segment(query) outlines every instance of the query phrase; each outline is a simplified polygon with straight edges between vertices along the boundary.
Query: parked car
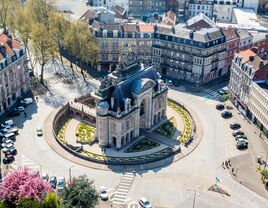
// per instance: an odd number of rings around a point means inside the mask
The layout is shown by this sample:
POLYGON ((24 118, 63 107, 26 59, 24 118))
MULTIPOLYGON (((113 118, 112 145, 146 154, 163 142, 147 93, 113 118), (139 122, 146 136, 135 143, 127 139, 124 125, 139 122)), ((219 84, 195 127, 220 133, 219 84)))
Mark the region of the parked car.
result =
POLYGON ((101 186, 100 189, 100 196, 101 200, 105 200, 104 201, 108 200, 108 195, 107 188, 105 186, 101 186))
POLYGON ((237 143, 243 142, 248 144, 248 141, 246 139, 242 138, 238 138, 236 139, 237 143))
POLYGON ((216 109, 219 110, 223 110, 225 108, 224 105, 219 103, 219 104, 216 105, 216 109))
POLYGON ((1 128, 2 126, 4 128, 13 126, 14 124, 13 120, 9 119, 11 120, 8 120, 1 124, 1 128))
POLYGON ((36 131, 37 133, 37 135, 38 137, 43 136, 43 131, 41 127, 38 127, 36 131))
POLYGON ((229 118, 233 117, 232 116, 232 113, 228 111, 225 111, 221 113, 221 116, 226 119, 229 118))
POLYGON ((24 104, 29 105, 33 103, 33 99, 31 98, 26 98, 22 100, 21 103, 24 104))
POLYGON ((168 86, 173 86, 173 84, 172 80, 168 80, 168 86))
POLYGON ((57 183, 57 179, 56 176, 51 176, 49 181, 50 185, 52 188, 56 188, 57 183))
POLYGON ((239 141, 239 143, 238 141, 236 145, 237 149, 243 149, 248 147, 248 143, 244 141, 239 141))
POLYGON ((63 177, 59 177, 58 179, 57 186, 57 190, 62 190, 65 186, 66 182, 65 184, 65 178, 63 177))
POLYGON ((235 131, 231 134, 235 137, 238 135, 244 135, 244 132, 239 130, 235 131))
POLYGON ((47 182, 49 179, 49 175, 47 173, 43 173, 42 175, 42 179, 47 182))
POLYGON ((15 159, 13 155, 7 155, 7 156, 3 158, 3 162, 4 164, 8 164, 14 161, 15 159))
POLYGON ((235 137, 235 141, 236 140, 240 138, 247 140, 247 137, 244 135, 238 135, 235 137))
POLYGON ((22 112, 24 112, 25 108, 22 106, 20 106, 16 108, 15 111, 22 112))
POLYGON ((5 147, 3 150, 5 149, 5 152, 3 151, 5 154, 6 155, 10 154, 14 156, 15 155, 17 154, 17 150, 14 146, 8 149, 9 148, 6 149, 5 147))
POLYGON ((9 149, 10 148, 14 146, 14 144, 12 140, 7 140, 1 144, 2 148, 6 148, 5 147, 9 149))
POLYGON ((10 139, 11 140, 15 141, 16 137, 15 133, 11 132, 7 133, 6 133, 3 140, 5 140, 5 141, 10 139))
POLYGON ((142 197, 141 199, 140 197, 139 204, 142 208, 152 208, 152 205, 151 204, 146 198, 142 197))
POLYGON ((10 128, 7 132, 7 133, 11 133, 18 134, 19 130, 17 127, 12 127, 14 128, 10 128))
POLYGON ((233 129, 237 129, 241 128, 241 125, 238 123, 232 123, 231 125, 230 123, 230 128, 233 129))
POLYGON ((223 95, 228 93, 228 88, 226 87, 223 88, 218 91, 218 93, 221 95, 223 95))
POLYGON ((15 117, 20 115, 20 112, 16 110, 12 110, 12 111, 7 112, 7 117, 15 117))

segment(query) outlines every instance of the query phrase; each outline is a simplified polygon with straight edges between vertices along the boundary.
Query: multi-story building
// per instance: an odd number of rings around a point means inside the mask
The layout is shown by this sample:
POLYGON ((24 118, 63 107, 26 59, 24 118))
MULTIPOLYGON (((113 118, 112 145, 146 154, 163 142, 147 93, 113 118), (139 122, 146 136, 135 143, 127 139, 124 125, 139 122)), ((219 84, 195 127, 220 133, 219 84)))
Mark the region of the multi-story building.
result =
POLYGON ((259 0, 240 0, 239 2, 238 0, 238 5, 243 8, 246 8, 253 9, 256 13, 258 8, 259 2, 259 0))
POLYGON ((215 0, 214 2, 214 6, 213 15, 215 18, 217 22, 231 22, 232 18, 232 16, 233 8, 238 6, 238 4, 239 0, 231 0, 233 1, 227 0, 215 0))
POLYGON ((138 60, 146 64, 151 63, 152 53, 152 36, 154 29, 153 24, 147 24, 141 23, 137 24, 135 23, 113 24, 105 24, 103 25, 96 21, 95 20, 90 27, 96 39, 96 41, 100 49, 98 56, 98 70, 107 70, 111 71, 115 69, 118 60, 121 55, 125 54, 131 50, 137 54, 138 60))
POLYGON ((250 91, 248 107, 249 112, 249 116, 254 123, 262 130, 267 137, 268 137, 268 83, 253 83, 251 86, 250 91))
POLYGON ((235 55, 232 65, 230 78, 229 87, 231 95, 231 100, 238 109, 245 114, 248 107, 249 100, 250 88, 253 82, 265 82, 268 78, 268 63, 260 58, 256 53, 256 48, 252 48, 244 51, 242 51, 235 55))
POLYGON ((130 52, 120 61, 115 71, 111 73, 103 80, 99 89, 95 92, 96 108, 96 137, 101 147, 114 147, 119 148, 132 141, 140 135, 140 129, 149 129, 158 124, 166 118, 167 99, 168 87, 157 72, 154 66, 144 68, 139 62, 134 52, 130 52))
POLYGON ((165 12, 166 8, 166 1, 164 0, 129 0, 129 16, 138 17, 138 18, 143 17, 151 17, 155 15, 161 15, 165 12))
POLYGON ((27 64, 27 57, 26 53, 25 48, 22 43, 8 35, 4 34, 0 34, 0 115, 2 114, 16 102, 20 98, 29 91, 30 85, 30 79, 27 64))
POLYGON ((231 95, 231 100, 238 109, 242 113, 250 118, 253 122, 257 124, 264 133, 268 136, 268 82, 267 84, 268 76, 268 61, 263 60, 262 58, 255 53, 257 51, 255 47, 254 48, 239 52, 234 58, 231 70, 231 74, 230 78, 229 87, 231 95))
POLYGON ((238 34, 236 29, 231 27, 227 28, 223 28, 223 30, 222 30, 226 38, 226 51, 227 57, 226 62, 228 69, 231 67, 234 56, 237 51, 239 45, 240 39, 239 35, 238 34))
POLYGON ((189 1, 188 12, 188 17, 190 18, 195 16, 201 13, 205 14, 208 17, 212 19, 213 17, 213 0, 191 0, 189 1))
POLYGON ((177 25, 176 27, 156 25, 153 40, 153 63, 159 65, 160 65, 160 73, 165 76, 177 80, 183 80, 200 85, 225 75, 228 71, 226 64, 226 39, 221 29, 216 27, 213 21, 203 14, 202 13, 187 21, 187 26, 177 25))
POLYGON ((240 38, 238 49, 238 53, 239 51, 243 51, 250 48, 252 46, 253 40, 253 35, 249 32, 245 30, 240 30, 239 29, 238 34, 240 38))

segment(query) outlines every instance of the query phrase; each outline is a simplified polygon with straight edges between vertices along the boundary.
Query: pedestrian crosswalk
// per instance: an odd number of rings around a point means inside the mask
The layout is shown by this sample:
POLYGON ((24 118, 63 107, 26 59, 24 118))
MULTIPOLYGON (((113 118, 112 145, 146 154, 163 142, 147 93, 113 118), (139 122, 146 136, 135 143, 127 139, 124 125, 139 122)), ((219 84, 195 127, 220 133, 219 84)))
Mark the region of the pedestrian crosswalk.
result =
POLYGON ((202 98, 206 101, 211 100, 215 100, 219 101, 223 98, 222 97, 218 92, 217 90, 207 88, 203 88, 200 93, 197 94, 202 97, 204 97, 202 98))
MULTIPOLYGON (((124 205, 127 198, 127 195, 135 178, 135 173, 131 172, 127 172, 125 173, 124 173, 115 191, 113 198, 111 199, 111 203, 115 205, 124 205)), ((130 204, 132 203, 129 198, 128 201, 128 203, 130 204)))
POLYGON ((46 79, 46 83, 48 84, 52 84, 63 83, 71 85, 75 80, 75 78, 78 78, 78 75, 74 74, 76 75, 70 75, 59 77, 54 77, 46 79))
POLYGON ((29 168, 30 169, 34 171, 39 171, 39 172, 41 171, 41 167, 35 163, 26 156, 22 154, 21 155, 20 159, 17 155, 15 161, 9 165, 8 169, 11 170, 16 170, 20 167, 24 167, 24 166, 29 168))

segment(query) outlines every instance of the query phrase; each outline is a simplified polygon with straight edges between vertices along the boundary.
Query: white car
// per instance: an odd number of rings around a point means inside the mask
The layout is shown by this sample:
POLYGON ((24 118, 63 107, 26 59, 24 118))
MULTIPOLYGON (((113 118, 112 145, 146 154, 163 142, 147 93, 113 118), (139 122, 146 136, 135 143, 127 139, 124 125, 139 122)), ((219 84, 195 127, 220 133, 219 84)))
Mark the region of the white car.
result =
POLYGON ((24 104, 29 105, 33 103, 33 99, 31 98, 26 98, 22 100, 21 103, 24 104))
POLYGON ((13 143, 7 143, 9 144, 3 143, 2 142, 2 147, 5 148, 9 149, 15 146, 14 145, 13 143))
POLYGON ((141 199, 140 197, 139 204, 142 208, 153 208, 152 204, 145 198, 143 196, 141 199))
POLYGON ((59 177, 57 183, 57 190, 60 190, 64 189, 65 185, 65 178, 63 177, 59 177))
POLYGON ((19 106, 17 109, 18 112, 24 112, 25 108, 23 106, 19 106))
POLYGON ((100 189, 100 196, 101 200, 108 200, 108 195, 107 188, 105 186, 101 186, 100 189))
POLYGON ((248 141, 246 139, 242 138, 238 138, 236 141, 238 142, 236 143, 244 143, 248 144, 248 141))
POLYGON ((13 126, 14 124, 13 120, 9 120, 5 121, 5 122, 1 124, 1 127, 6 128, 13 126))

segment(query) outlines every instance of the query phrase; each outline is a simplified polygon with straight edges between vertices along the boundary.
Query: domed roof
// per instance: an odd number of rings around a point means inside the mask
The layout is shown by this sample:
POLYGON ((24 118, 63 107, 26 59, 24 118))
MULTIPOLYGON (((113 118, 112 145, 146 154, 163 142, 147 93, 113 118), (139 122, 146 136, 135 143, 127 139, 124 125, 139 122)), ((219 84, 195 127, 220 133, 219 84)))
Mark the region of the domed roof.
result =
POLYGON ((155 86, 156 84, 156 82, 154 80, 146 78, 140 78, 136 80, 131 84, 131 91, 136 94, 139 94, 144 91, 155 86))
POLYGON ((103 109, 108 109, 109 107, 109 106, 108 102, 104 101, 98 103, 98 107, 102 108, 103 109))

